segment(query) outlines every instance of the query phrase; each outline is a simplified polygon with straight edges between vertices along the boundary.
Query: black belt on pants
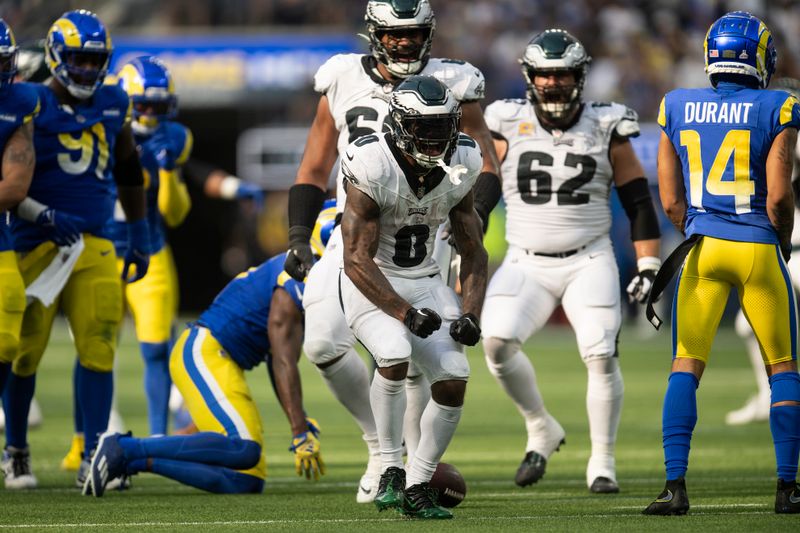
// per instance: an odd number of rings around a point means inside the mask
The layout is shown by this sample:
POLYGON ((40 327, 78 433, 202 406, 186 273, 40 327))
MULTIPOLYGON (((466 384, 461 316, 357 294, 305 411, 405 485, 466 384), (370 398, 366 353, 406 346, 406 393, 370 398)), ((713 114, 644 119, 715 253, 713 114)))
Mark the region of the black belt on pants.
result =
POLYGON ((582 245, 582 247, 575 249, 562 252, 554 253, 536 252, 525 249, 525 253, 529 255, 546 257, 559 258, 565 258, 574 255, 585 248, 587 247, 582 245))
POLYGON ((660 296, 675 274, 679 270, 685 259, 693 247, 704 235, 694 234, 676 247, 665 261, 655 277, 651 290, 648 297, 646 308, 646 317, 654 327, 658 330, 662 322, 653 308, 653 303, 658 300, 660 296))

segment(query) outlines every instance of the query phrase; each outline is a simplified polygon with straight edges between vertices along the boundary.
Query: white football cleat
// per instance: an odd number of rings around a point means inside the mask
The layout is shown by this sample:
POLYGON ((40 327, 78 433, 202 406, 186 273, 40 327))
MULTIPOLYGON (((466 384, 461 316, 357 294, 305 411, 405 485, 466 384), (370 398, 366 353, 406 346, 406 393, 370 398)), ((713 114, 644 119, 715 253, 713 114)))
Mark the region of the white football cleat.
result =
POLYGON ((725 421, 727 425, 742 425, 769 420, 770 406, 770 398, 759 395, 753 395, 742 408, 727 413, 725 421))
POLYGON ((14 490, 21 489, 32 489, 37 487, 38 483, 37 478, 33 475, 30 464, 30 457, 29 448, 19 449, 11 446, 7 446, 3 453, 1 464, 3 472, 5 476, 5 488, 14 490))
POLYGON ((360 479, 356 498, 358 503, 372 503, 377 492, 381 474, 381 458, 380 454, 377 450, 376 453, 370 455, 366 471, 360 479))

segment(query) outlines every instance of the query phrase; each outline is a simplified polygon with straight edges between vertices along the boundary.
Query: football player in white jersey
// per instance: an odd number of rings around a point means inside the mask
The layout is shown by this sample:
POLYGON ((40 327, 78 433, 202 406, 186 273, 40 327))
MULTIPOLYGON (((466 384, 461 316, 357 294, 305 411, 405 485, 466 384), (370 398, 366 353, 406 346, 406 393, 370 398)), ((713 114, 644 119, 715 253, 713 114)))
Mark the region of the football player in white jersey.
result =
POLYGON ((390 133, 363 136, 346 148, 339 172, 348 191, 342 222, 344 270, 339 279, 339 296, 348 326, 372 355, 377 365, 369 394, 380 444, 382 474, 374 503, 379 510, 397 507, 407 516, 429 519, 453 518, 451 513, 438 504, 438 492, 427 486, 456 429, 460 418, 469 370, 464 345, 476 345, 480 338, 478 320, 487 282, 487 253, 483 247, 481 222, 475 210, 472 188, 483 166, 476 141, 458 131, 460 104, 447 86, 432 76, 410 76, 394 90, 389 105, 390 133), (430 383, 431 395, 420 420, 421 437, 406 474, 402 460, 403 419, 406 406, 405 379, 411 361, 422 371, 430 383), (463 308, 455 292, 444 282, 432 252, 438 226, 449 219, 460 255, 463 308))
MULTIPOLYGON (((725 421, 729 425, 740 425, 769 420, 771 404, 771 390, 759 344, 744 313, 740 310, 737 315, 735 323, 735 329, 738 335, 745 341, 746 349, 754 371, 758 390, 741 408, 727 413, 725 421)), ((794 217, 795 223, 791 238, 792 249, 795 254, 800 247, 800 140, 795 146, 794 169, 792 185, 794 191, 795 207, 794 217)), ((800 100, 800 81, 796 79, 783 77, 773 81, 770 85, 770 89, 785 90, 800 100)), ((800 291, 800 261, 795 258, 789 260, 787 265, 795 291, 800 291)))
MULTIPOLYGON (((352 142, 361 136, 385 131, 389 99, 393 88, 407 76, 417 73, 434 76, 447 85, 462 105, 461 130, 476 140, 483 155, 482 169, 475 186, 476 208, 484 222, 501 195, 499 168, 491 136, 485 124, 479 101, 484 95, 484 78, 478 69, 462 61, 428 57, 435 28, 435 18, 428 0, 369 0, 365 17, 371 54, 338 54, 322 65, 315 77, 315 88, 321 95, 294 186, 289 193, 289 249, 285 270, 296 279, 302 279, 308 274, 304 299, 306 327, 304 350, 336 397, 352 414, 362 431, 370 453, 370 460, 357 492, 357 502, 365 503, 373 500, 380 472, 380 463, 375 425, 369 402, 369 371, 354 349, 355 339, 344 321, 338 298, 338 276, 341 265, 341 232, 336 230, 322 259, 309 275, 314 260, 309 245, 310 233, 325 197, 329 176, 337 157, 352 142)), ((412 364, 408 380, 408 420, 405 438, 410 457, 419 438, 418 420, 429 398, 428 385, 412 364)), ((344 192, 338 183, 339 211, 344 207, 344 192)), ((451 246, 437 246, 437 250, 449 256, 451 246)), ((450 264, 446 257, 441 263, 450 264)))
POLYGON ((661 262, 659 258, 659 228, 646 177, 628 139, 640 132, 636 113, 621 104, 582 102, 581 94, 590 58, 581 43, 566 31, 554 28, 538 34, 529 43, 520 62, 527 85, 527 99, 497 101, 487 107, 485 116, 502 163, 503 193, 507 208, 506 240, 510 243, 508 253, 489 285, 482 317, 485 356, 490 371, 514 401, 525 420, 528 436, 526 453, 514 480, 523 487, 541 479, 549 456, 564 442, 565 431, 543 406, 532 363, 519 347, 534 333, 543 327, 557 305, 561 304, 575 332, 579 350, 588 372, 587 403, 592 449, 587 470, 587 484, 594 493, 618 492, 614 450, 623 397, 623 382, 617 358, 617 338, 621 323, 619 275, 609 235, 611 216, 609 203, 610 187, 614 184, 631 223, 631 234, 638 262, 638 274, 626 289, 631 301, 645 302, 661 262))

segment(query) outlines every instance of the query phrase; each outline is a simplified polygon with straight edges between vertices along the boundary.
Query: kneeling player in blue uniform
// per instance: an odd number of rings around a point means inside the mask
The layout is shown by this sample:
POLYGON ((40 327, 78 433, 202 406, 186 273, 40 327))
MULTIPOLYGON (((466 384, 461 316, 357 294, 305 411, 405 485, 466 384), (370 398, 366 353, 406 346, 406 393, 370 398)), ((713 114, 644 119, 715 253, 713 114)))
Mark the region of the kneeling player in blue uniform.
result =
POLYGON ((685 483, 691 437, 697 420, 696 392, 710 354, 712 342, 732 287, 737 290, 742 309, 759 342, 771 389, 770 423, 777 463, 776 513, 800 513, 800 487, 796 483, 800 442, 800 377, 797 365, 797 307, 788 269, 794 214, 791 180, 793 153, 800 124, 800 102, 787 92, 766 90, 775 67, 776 53, 771 35, 764 23, 747 12, 731 12, 714 22, 706 35, 705 50, 706 71, 714 88, 673 90, 664 97, 657 119, 663 130, 658 153, 659 191, 664 209, 675 226, 689 237, 665 262, 655 280, 647 310, 648 318, 655 319, 651 304, 676 270, 681 268, 673 302, 673 363, 663 407, 663 443, 667 482, 663 491, 643 512, 648 515, 683 515, 690 509, 685 483))
MULTIPOLYGON (((297 365, 303 338, 302 284, 283 271, 286 253, 274 257, 259 266, 241 274, 228 284, 199 319, 182 333, 171 352, 170 372, 199 431, 192 435, 139 438, 114 433, 101 436, 83 491, 85 495, 102 496, 109 480, 142 472, 153 472, 191 486, 216 493, 257 493, 262 491, 266 474, 261 420, 243 373, 266 360, 272 367, 278 397, 291 425, 293 436, 290 450, 294 451, 297 472, 316 479, 324 472, 316 423, 307 421, 303 408, 301 384, 297 365)), ((320 214, 314 233, 315 250, 320 256, 333 226, 335 208, 333 204, 320 214)))

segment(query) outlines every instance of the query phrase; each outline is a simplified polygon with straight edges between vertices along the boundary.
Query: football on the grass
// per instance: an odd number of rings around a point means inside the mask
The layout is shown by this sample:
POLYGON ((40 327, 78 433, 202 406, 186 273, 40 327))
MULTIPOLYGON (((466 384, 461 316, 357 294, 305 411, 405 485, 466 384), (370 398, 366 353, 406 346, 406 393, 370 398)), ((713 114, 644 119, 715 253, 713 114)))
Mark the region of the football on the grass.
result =
POLYGON ((455 507, 463 501, 466 495, 467 489, 465 481, 463 477, 456 467, 447 463, 440 462, 437 467, 429 484, 430 486, 439 490, 439 501, 440 505, 450 508, 455 507))

